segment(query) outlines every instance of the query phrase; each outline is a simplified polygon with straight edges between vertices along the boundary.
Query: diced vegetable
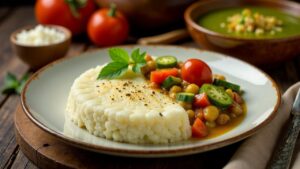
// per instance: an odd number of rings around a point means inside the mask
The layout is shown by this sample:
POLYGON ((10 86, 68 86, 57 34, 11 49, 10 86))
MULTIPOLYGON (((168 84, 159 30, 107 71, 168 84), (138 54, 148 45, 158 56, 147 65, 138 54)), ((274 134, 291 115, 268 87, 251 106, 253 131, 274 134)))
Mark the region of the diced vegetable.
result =
POLYGON ((213 83, 214 85, 218 86, 222 86, 226 88, 227 89, 232 89, 234 91, 239 92, 240 90, 240 86, 236 84, 228 82, 223 80, 217 79, 215 79, 213 83))
POLYGON ((243 112, 243 111, 242 107, 237 103, 235 101, 229 109, 229 111, 237 116, 241 115, 243 112))
POLYGON ((230 120, 230 116, 224 113, 220 114, 216 120, 217 124, 219 125, 223 125, 227 124, 230 120))
POLYGON ((176 57, 172 56, 160 56, 162 57, 158 57, 156 60, 156 63, 157 67, 161 69, 166 68, 172 68, 177 66, 177 61, 176 57))
POLYGON ((207 106, 207 107, 203 109, 205 121, 206 120, 211 122, 214 121, 218 118, 219 114, 219 109, 215 106, 207 106))
POLYGON ((194 84, 190 84, 186 87, 185 92, 192 93, 196 94, 199 93, 199 88, 196 84, 192 83, 194 84))
POLYGON ((234 98, 234 95, 232 89, 227 89, 225 90, 228 95, 232 98, 234 98))
POLYGON ((169 97, 173 99, 177 99, 176 98, 177 93, 173 92, 169 92, 169 97))
POLYGON ((154 59, 150 56, 152 55, 147 54, 145 55, 145 59, 148 63, 148 61, 152 61, 154 59))
POLYGON ((214 74, 213 77, 215 79, 226 80, 225 76, 218 74, 214 74))
POLYGON ((199 108, 195 109, 195 117, 201 119, 199 120, 205 121, 203 109, 202 108, 199 108))
POLYGON ((169 76, 163 81, 162 86, 163 88, 168 89, 175 85, 177 85, 181 84, 182 81, 183 80, 177 77, 171 76, 169 76))
POLYGON ((205 84, 201 86, 200 93, 206 93, 209 99, 212 103, 213 104, 217 106, 225 108, 231 105, 233 102, 232 98, 226 93, 224 89, 210 84, 205 84))
POLYGON ((178 69, 174 68, 170 68, 172 69, 164 69, 152 71, 150 74, 150 81, 152 82, 156 82, 154 83, 160 84, 169 76, 177 76, 178 74, 178 69))
POLYGON ((190 110, 187 110, 187 113, 190 121, 193 122, 195 118, 195 113, 192 109, 188 109, 190 110))
POLYGON ((195 95, 194 104, 194 106, 203 108, 210 105, 210 102, 206 93, 203 93, 195 95))
POLYGON ((182 101, 178 101, 178 102, 183 108, 187 110, 192 108, 192 104, 187 102, 182 101))
POLYGON ((195 137, 200 138, 204 137, 208 135, 208 130, 204 123, 198 118, 197 117, 193 124, 192 129, 192 136, 195 137))
POLYGON ((177 93, 176 98, 176 100, 185 102, 192 103, 194 99, 194 94, 190 93, 180 92, 182 93, 177 93))
POLYGON ((182 91, 182 88, 179 86, 175 85, 171 87, 169 91, 170 92, 178 93, 182 91))
POLYGON ((145 65, 147 65, 149 70, 152 71, 156 69, 156 65, 155 61, 151 60, 152 61, 147 61, 147 64, 145 65))
POLYGON ((238 103, 238 104, 242 104, 244 101, 240 95, 238 93, 234 92, 233 93, 233 97, 234 101, 238 103))

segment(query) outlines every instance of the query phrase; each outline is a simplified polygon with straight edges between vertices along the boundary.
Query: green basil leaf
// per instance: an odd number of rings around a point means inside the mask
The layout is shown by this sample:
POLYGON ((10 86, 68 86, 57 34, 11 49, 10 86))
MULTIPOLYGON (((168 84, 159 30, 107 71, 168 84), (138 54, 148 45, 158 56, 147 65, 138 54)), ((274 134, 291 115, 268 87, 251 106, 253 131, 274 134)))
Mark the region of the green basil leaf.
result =
POLYGON ((147 63, 139 63, 135 64, 132 68, 132 70, 136 73, 141 73, 141 67, 142 67, 147 63))
POLYGON ((104 67, 102 69, 97 79, 111 79, 116 78, 124 74, 128 69, 128 63, 120 62, 112 62, 108 64, 104 67))
POLYGON ((138 48, 136 49, 131 53, 131 57, 134 62, 137 63, 146 63, 145 57, 146 53, 147 52, 145 52, 141 54, 140 53, 140 49, 138 48))
POLYGON ((119 48, 110 48, 109 51, 109 55, 114 62, 121 62, 126 63, 128 64, 130 59, 128 54, 127 51, 123 50, 125 49, 119 48))
POLYGON ((15 88, 19 86, 19 83, 16 77, 16 76, 9 72, 6 74, 6 75, 4 83, 4 88, 15 88))
POLYGON ((15 90, 19 85, 19 83, 15 75, 9 72, 8 72, 5 77, 4 82, 4 86, 1 91, 2 91, 2 94, 9 94, 14 92, 15 90))

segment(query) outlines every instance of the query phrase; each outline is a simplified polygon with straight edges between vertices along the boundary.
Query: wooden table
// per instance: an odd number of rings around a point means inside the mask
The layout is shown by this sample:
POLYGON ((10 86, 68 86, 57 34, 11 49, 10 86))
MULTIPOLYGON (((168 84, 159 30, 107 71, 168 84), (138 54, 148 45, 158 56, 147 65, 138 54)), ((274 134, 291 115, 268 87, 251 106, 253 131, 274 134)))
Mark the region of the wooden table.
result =
MULTIPOLYGON (((0 86, 2 86, 4 82, 4 78, 7 71, 17 74, 20 78, 29 68, 18 59, 11 49, 9 38, 10 34, 15 30, 26 25, 35 24, 34 13, 33 7, 2 8, 0 10, 0 43, 1 41, 0 50, 0 86)), ((0 168, 37 168, 34 164, 30 162, 20 150, 18 144, 17 146, 13 130, 14 127, 13 122, 14 113, 20 101, 19 96, 15 95, 0 95, 0 168)), ((293 60, 283 63, 279 67, 272 69, 266 71, 278 84, 283 93, 289 86, 300 80, 300 61, 299 57, 293 60)), ((217 160, 216 160, 213 168, 218 168, 224 165, 230 158, 240 144, 240 142, 220 149, 197 155, 197 158, 200 158, 204 161, 215 161, 211 159, 215 158, 215 154, 224 154, 217 160)), ((90 44, 86 38, 82 38, 73 42, 67 56, 77 55, 88 50, 96 48, 90 44)), ((190 156, 184 161, 189 165, 197 165, 197 159, 190 156)), ((193 43, 191 39, 187 39, 186 41, 178 43, 177 45, 181 45, 199 47, 193 43)), ((171 163, 172 160, 165 160, 164 166, 157 166, 154 168, 174 168, 171 163)), ((115 168, 136 168, 132 166, 124 166, 114 167, 115 168)), ((205 168, 209 166, 209 164, 201 164, 205 168)))

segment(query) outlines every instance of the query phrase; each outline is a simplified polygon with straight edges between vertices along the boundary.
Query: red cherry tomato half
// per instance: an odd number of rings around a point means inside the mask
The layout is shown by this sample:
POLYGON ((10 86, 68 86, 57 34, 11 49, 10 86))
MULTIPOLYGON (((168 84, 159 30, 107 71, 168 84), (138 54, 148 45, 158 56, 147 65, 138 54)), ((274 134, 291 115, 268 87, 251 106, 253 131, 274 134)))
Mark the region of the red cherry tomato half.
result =
POLYGON ((207 83, 212 83, 212 72, 210 68, 206 63, 199 59, 188 59, 183 65, 181 69, 181 73, 182 79, 190 83, 194 83, 198 85, 198 86, 202 86, 202 84, 207 83))

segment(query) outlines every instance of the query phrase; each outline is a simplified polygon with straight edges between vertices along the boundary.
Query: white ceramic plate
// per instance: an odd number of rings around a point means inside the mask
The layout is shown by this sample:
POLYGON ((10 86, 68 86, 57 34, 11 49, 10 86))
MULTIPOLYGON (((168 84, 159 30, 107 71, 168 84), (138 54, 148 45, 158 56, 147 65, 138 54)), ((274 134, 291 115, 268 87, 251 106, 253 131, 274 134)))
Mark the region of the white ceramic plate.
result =
POLYGON ((55 62, 43 68, 32 76, 24 88, 21 99, 23 108, 28 117, 37 125, 44 130, 69 144, 82 148, 98 152, 116 155, 143 157, 157 157, 176 156, 197 153, 219 148, 232 143, 236 142, 249 136, 269 122, 275 115, 280 102, 280 96, 278 88, 271 78, 261 71, 254 67, 242 61, 216 53, 194 49, 175 46, 121 46, 130 52, 133 48, 141 48, 142 51, 146 51, 152 55, 156 56, 165 55, 174 55, 180 60, 185 60, 189 58, 199 58, 207 62, 212 69, 213 73, 224 74, 229 81, 240 84, 245 93, 244 97, 246 101, 248 110, 245 119, 239 126, 228 132, 220 136, 214 138, 203 140, 193 139, 175 144, 163 145, 140 145, 121 143, 108 140, 96 137, 77 127, 68 121, 64 116, 67 99, 70 88, 75 78, 88 69, 105 63, 109 61, 107 49, 102 49, 82 54, 80 56, 55 62))

